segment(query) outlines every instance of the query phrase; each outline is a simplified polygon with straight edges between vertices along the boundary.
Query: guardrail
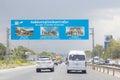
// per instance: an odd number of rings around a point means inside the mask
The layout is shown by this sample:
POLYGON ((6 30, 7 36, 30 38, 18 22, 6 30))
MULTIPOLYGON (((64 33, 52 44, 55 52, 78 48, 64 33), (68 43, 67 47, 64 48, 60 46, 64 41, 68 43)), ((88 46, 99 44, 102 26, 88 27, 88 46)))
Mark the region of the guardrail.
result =
POLYGON ((101 65, 91 64, 87 64, 87 68, 90 69, 95 70, 101 72, 106 73, 110 75, 117 76, 115 77, 120 77, 120 68, 111 66, 101 65))

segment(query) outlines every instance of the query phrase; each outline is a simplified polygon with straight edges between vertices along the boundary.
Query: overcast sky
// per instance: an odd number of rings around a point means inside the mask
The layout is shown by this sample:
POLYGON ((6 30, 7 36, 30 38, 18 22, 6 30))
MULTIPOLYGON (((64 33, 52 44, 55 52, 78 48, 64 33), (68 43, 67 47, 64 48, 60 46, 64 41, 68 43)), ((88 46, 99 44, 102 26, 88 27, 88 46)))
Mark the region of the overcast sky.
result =
MULTIPOLYGON (((10 27, 10 21, 13 19, 89 19, 89 27, 92 28, 94 27, 95 31, 95 44, 105 45, 104 44, 104 39, 105 35, 114 35, 112 36, 116 39, 119 39, 120 37, 120 0, 0 0, 0 42, 5 44, 6 46, 6 27, 10 27)), ((27 41, 28 40, 20 41, 16 41, 10 40, 10 44, 11 48, 19 45, 23 45, 38 52, 45 50, 52 52, 61 53, 65 53, 69 52, 69 50, 73 49, 90 50, 92 49, 92 45, 91 36, 90 36, 89 40, 85 40, 63 41, 53 40, 46 41, 48 40, 43 41, 37 40, 31 41, 33 40, 27 41)))

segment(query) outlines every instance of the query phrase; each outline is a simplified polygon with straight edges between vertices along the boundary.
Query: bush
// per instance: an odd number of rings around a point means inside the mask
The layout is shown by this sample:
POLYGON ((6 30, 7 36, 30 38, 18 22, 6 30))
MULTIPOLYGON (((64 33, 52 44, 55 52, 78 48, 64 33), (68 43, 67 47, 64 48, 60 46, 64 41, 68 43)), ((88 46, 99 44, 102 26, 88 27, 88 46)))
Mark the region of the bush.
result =
POLYGON ((2 60, 2 64, 6 64, 6 60, 2 60))
POLYGON ((22 62, 22 60, 16 60, 16 64, 21 64, 22 62))
POLYGON ((9 63, 11 64, 15 64, 15 61, 11 60, 9 63))
POLYGON ((24 59, 20 60, 23 62, 21 63, 27 63, 28 61, 24 59))

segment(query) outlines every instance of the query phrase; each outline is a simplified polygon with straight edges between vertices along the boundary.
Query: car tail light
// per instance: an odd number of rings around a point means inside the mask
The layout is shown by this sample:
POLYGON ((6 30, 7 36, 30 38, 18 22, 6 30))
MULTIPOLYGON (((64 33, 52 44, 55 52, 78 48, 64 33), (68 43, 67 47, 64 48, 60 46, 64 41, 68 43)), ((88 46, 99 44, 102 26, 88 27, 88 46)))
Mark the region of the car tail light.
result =
POLYGON ((52 62, 49 63, 52 64, 52 62))
POLYGON ((40 62, 35 62, 38 64, 40 64, 40 62))
POLYGON ((69 66, 69 61, 67 61, 67 65, 69 66))

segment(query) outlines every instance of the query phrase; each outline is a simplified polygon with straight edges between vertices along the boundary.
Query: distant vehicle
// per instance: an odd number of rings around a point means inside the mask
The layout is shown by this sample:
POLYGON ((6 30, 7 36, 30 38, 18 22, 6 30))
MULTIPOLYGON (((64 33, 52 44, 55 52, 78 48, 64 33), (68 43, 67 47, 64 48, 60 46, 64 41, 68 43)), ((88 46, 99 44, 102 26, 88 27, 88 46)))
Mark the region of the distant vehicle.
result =
POLYGON ((59 64, 63 63, 62 62, 62 60, 58 61, 59 64))
POLYGON ((54 65, 58 65, 58 63, 56 59, 53 59, 54 65))
POLYGON ((60 64, 62 63, 62 59, 61 56, 56 56, 56 59, 59 65, 60 64))
POLYGON ((105 65, 105 60, 101 59, 99 61, 99 65, 105 65))
POLYGON ((93 63, 95 64, 99 64, 99 57, 97 56, 96 55, 93 59, 93 63))
POLYGON ((115 61, 114 60, 110 60, 109 63, 109 65, 114 66, 115 65, 115 61))
POLYGON ((119 59, 117 66, 118 65, 119 68, 120 66, 120 61, 119 59))
POLYGON ((71 50, 68 55, 68 59, 67 63, 68 61, 67 66, 67 73, 70 73, 72 71, 83 71, 81 72, 86 73, 86 56, 84 51, 72 50, 71 50))
POLYGON ((88 64, 92 64, 93 59, 90 59, 88 60, 87 61, 88 64))
POLYGON ((68 58, 67 57, 65 61, 64 62, 66 66, 68 63, 68 58))
POLYGON ((105 60, 105 64, 108 64, 110 60, 109 58, 105 60))
POLYGON ((109 60, 108 58, 105 62, 107 63, 104 64, 108 65, 113 66, 115 65, 115 61, 109 58, 109 60))
POLYGON ((52 57, 47 56, 43 56, 39 58, 38 59, 36 63, 36 72, 41 72, 41 70, 43 70, 48 69, 52 71, 50 72, 54 72, 54 63, 51 58, 52 57))

